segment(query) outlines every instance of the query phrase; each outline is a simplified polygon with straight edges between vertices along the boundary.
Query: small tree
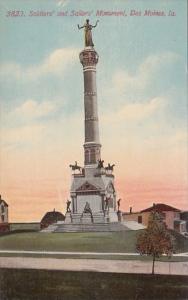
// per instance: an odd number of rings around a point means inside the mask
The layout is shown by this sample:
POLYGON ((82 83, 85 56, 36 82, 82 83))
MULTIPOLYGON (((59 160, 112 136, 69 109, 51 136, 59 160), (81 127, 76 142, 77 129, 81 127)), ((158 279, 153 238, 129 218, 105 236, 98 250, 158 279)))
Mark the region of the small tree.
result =
POLYGON ((161 255, 165 254, 169 257, 171 257, 173 253, 174 247, 174 239, 168 230, 166 224, 162 221, 162 217, 159 213, 154 210, 155 211, 152 211, 149 217, 148 225, 147 229, 140 233, 137 239, 137 243, 136 247, 138 252, 142 255, 148 255, 153 257, 152 270, 152 274, 154 274, 154 270, 155 262, 156 258, 159 258, 161 255))

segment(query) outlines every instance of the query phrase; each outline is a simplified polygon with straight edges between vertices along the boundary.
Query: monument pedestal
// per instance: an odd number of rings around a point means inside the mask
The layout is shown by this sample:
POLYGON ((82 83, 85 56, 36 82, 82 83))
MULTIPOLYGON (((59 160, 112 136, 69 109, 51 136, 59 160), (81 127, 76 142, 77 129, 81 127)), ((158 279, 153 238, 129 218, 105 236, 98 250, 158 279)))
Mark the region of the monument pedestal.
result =
POLYGON ((121 211, 117 211, 118 222, 121 222, 122 218, 122 212, 121 211))
POLYGON ((108 213, 110 221, 111 222, 118 222, 118 218, 117 213, 116 211, 109 211, 109 215, 108 213))
POLYGON ((72 219, 71 212, 66 212, 65 217, 65 223, 72 223, 72 219))
POLYGON ((93 223, 93 218, 91 214, 89 213, 83 213, 81 217, 80 222, 82 224, 89 224, 93 223))

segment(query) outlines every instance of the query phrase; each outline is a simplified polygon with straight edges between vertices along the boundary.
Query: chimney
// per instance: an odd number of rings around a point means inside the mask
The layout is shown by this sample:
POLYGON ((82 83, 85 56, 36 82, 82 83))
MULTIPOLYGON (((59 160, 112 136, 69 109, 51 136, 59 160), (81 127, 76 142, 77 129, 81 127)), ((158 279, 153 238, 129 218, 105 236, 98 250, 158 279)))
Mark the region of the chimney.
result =
POLYGON ((130 215, 132 212, 132 207, 130 207, 130 215))

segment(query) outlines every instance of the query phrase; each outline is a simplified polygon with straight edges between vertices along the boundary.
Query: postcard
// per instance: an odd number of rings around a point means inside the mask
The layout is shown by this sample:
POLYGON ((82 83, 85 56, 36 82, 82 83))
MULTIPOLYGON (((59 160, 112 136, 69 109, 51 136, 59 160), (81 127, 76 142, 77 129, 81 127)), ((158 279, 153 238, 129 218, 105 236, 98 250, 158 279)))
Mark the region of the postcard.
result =
POLYGON ((0 65, 1 88, 0 95, 0 196, 0 299, 165 299, 185 299, 188 292, 186 285, 188 265, 188 197, 187 64, 187 0, 150 1, 146 0, 87 1, 65 0, 8 0, 0 0, 1 44, 0 65), (143 247, 144 232, 151 229, 152 215, 155 221, 161 223, 161 240, 164 232, 163 246, 156 238, 154 243, 155 253, 143 247), (155 278, 156 275, 162 291, 157 293, 155 278), (155 275, 151 275, 153 257, 155 265, 155 275), (174 286, 174 295, 168 286, 174 286))

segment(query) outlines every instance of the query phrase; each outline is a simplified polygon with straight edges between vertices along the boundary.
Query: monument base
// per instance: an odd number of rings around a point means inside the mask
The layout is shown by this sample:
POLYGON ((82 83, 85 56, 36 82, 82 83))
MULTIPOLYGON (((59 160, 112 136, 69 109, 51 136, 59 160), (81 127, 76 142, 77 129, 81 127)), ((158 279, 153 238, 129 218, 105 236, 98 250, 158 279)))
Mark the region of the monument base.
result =
POLYGON ((108 215, 109 217, 110 222, 118 222, 118 218, 117 213, 116 211, 109 211, 108 215))
POLYGON ((66 212, 65 217, 65 223, 72 223, 72 219, 71 212, 66 212))
POLYGON ((81 223, 77 224, 73 223, 55 224, 54 225, 52 229, 52 227, 48 229, 43 230, 42 232, 52 232, 59 233, 84 232, 113 232, 129 230, 129 229, 127 226, 120 222, 113 222, 111 223, 81 223))
POLYGON ((122 212, 118 210, 117 213, 118 221, 121 222, 122 218, 122 212))
POLYGON ((81 215, 80 222, 82 224, 89 224, 93 223, 93 218, 92 214, 88 213, 84 213, 81 215))

